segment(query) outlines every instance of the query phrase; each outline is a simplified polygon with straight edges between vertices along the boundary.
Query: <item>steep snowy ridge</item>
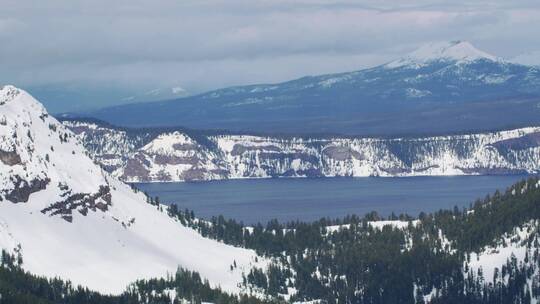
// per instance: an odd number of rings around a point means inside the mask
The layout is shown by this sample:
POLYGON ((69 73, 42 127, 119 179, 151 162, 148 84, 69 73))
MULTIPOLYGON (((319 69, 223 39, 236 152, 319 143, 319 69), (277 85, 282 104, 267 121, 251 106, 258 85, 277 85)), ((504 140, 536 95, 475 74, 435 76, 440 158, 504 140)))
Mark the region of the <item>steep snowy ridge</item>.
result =
POLYGON ((285 138, 244 135, 193 135, 179 131, 159 133, 153 137, 143 132, 130 133, 116 128, 74 121, 65 121, 66 125, 77 133, 96 160, 100 162, 116 176, 128 182, 204 180, 235 178, 347 176, 399 176, 444 175, 507 174, 540 172, 540 126, 497 132, 433 137, 384 139, 376 138, 285 138), (117 138, 123 138, 117 147, 113 144, 117 138))
POLYGON ((238 248, 204 238, 193 230, 182 225, 154 206, 146 203, 146 198, 110 175, 93 162, 75 135, 47 113, 42 105, 25 92, 10 86, 0 88, 0 249, 21 252, 24 262, 23 267, 33 273, 50 277, 57 276, 105 293, 120 293, 132 282, 138 279, 164 276, 180 267, 198 272, 214 286, 221 286, 225 291, 237 293, 241 292, 242 273, 249 271, 254 264, 264 268, 266 260, 257 256, 254 251, 238 248), (233 270, 229 268, 234 262, 239 266, 233 270))

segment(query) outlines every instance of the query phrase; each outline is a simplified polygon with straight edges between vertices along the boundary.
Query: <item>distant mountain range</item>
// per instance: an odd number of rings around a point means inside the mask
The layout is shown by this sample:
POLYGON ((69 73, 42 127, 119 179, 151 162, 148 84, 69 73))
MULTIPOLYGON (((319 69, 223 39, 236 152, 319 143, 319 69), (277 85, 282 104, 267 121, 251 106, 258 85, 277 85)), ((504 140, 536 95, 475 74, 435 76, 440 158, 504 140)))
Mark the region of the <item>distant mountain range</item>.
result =
POLYGON ((465 40, 426 45, 411 53, 387 64, 368 69, 353 72, 306 77, 282 83, 231 87, 193 96, 160 102, 130 104, 105 108, 97 111, 70 114, 76 116, 94 117, 117 125, 128 126, 183 126, 191 128, 225 129, 234 131, 295 134, 318 133, 357 135, 425 135, 513 128, 540 124, 540 68, 509 62, 479 50, 465 40))
POLYGON ((161 100, 170 100, 188 96, 190 93, 179 85, 169 85, 155 86, 149 85, 142 87, 137 86, 125 87, 114 85, 93 85, 87 84, 83 85, 75 84, 62 83, 60 84, 54 84, 31 86, 25 87, 33 96, 39 96, 41 102, 46 106, 50 113, 56 114, 58 113, 92 111, 113 105, 129 104, 161 100))
POLYGON ((124 97, 120 100, 123 102, 135 103, 140 102, 147 102, 150 100, 165 100, 178 98, 182 97, 186 97, 190 92, 179 86, 175 87, 157 88, 153 89, 137 94, 129 96, 124 97))

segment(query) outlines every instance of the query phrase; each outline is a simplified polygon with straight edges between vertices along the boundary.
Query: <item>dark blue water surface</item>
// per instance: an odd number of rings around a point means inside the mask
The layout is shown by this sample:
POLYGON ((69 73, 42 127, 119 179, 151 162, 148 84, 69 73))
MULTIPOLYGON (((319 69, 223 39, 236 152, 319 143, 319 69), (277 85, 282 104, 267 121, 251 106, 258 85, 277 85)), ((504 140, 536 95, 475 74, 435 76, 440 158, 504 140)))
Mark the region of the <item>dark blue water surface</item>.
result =
POLYGON ((363 215, 371 211, 376 211, 382 215, 407 213, 416 217, 421 211, 428 212, 450 208, 468 206, 477 198, 482 198, 498 189, 503 190, 525 176, 455 176, 454 177, 354 178, 278 179, 261 179, 217 181, 186 183, 146 183, 135 185, 152 196, 159 196, 162 203, 176 203, 180 208, 194 210, 197 217, 208 218, 219 215, 248 223, 265 222, 275 218, 281 221, 298 220, 310 221, 325 217, 336 218, 351 214, 363 215))

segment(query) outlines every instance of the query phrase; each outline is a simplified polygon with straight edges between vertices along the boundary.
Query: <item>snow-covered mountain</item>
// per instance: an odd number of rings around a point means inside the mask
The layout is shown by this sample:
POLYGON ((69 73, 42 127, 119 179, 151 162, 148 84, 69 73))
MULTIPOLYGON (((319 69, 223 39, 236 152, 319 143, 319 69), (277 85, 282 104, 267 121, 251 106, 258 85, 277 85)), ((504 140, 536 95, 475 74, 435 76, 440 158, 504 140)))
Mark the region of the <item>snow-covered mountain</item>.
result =
POLYGON ((123 129, 93 121, 73 121, 63 121, 66 126, 76 133, 93 156, 105 169, 120 179, 130 182, 204 180, 236 178, 340 176, 404 176, 429 175, 508 174, 540 172, 540 127, 531 127, 506 131, 446 136, 410 138, 399 138, 293 137, 279 137, 221 134, 204 134, 188 130, 158 129, 123 129))
POLYGON ((231 87, 171 101, 125 105, 81 114, 118 125, 135 127, 148 126, 182 126, 195 129, 223 129, 239 132, 306 134, 318 133, 379 136, 416 135, 430 135, 514 128, 540 124, 540 69, 506 61, 478 49, 465 40, 430 44, 389 63, 369 69, 344 73, 305 77, 281 83, 231 87))
POLYGON ((242 275, 254 265, 265 265, 265 259, 257 257, 254 251, 230 246, 203 237, 193 230, 182 225, 159 208, 146 202, 146 197, 110 175, 93 162, 77 136, 48 114, 41 104, 24 91, 11 86, 0 87, 0 249, 22 254, 24 268, 36 274, 51 277, 60 277, 105 293, 121 293, 129 283, 142 278, 161 277, 181 267, 198 272, 214 286, 221 286, 224 290, 237 293, 241 291, 242 275), (230 270, 233 262, 239 267, 230 270))

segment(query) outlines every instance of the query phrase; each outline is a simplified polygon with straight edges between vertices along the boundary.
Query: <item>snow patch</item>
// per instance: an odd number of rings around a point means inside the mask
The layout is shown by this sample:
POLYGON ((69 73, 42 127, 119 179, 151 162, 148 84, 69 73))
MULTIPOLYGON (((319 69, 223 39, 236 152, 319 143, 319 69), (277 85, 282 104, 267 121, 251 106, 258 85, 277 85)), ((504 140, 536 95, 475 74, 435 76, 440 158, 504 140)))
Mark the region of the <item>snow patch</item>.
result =
POLYGON ((427 90, 421 90, 413 88, 407 88, 406 91, 406 96, 410 98, 420 98, 431 95, 432 94, 431 91, 427 90))

